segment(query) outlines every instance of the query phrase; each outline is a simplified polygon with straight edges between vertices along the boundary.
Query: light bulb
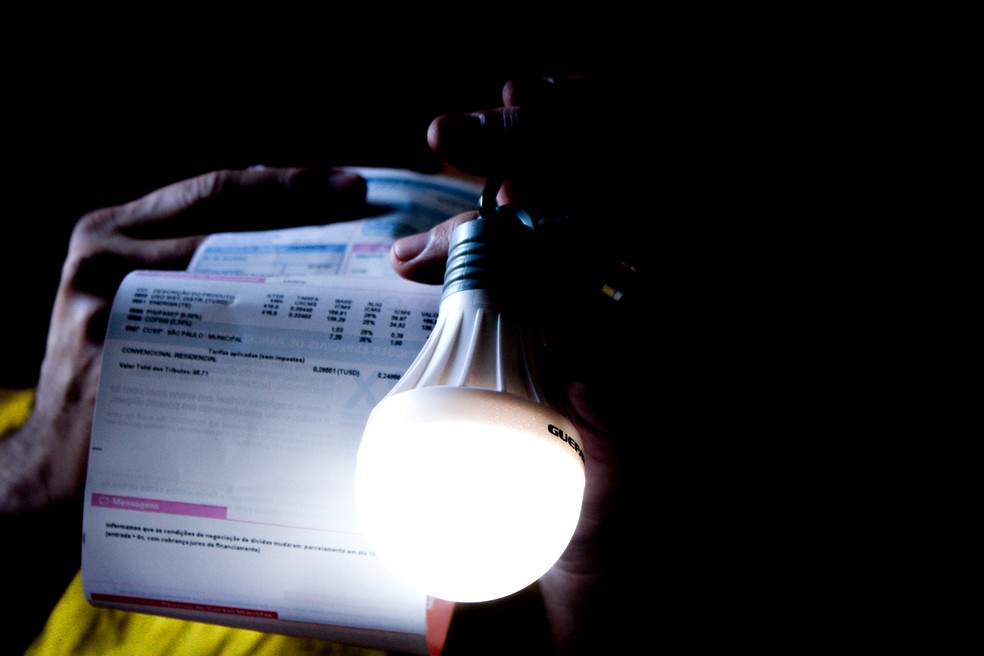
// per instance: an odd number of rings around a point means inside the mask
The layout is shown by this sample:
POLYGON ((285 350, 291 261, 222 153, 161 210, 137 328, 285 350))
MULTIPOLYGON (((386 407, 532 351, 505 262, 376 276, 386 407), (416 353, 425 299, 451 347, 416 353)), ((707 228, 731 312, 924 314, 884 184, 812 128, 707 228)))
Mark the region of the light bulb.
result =
POLYGON ((362 436, 356 468, 356 505, 365 535, 375 553, 400 579, 430 596, 451 601, 474 602, 500 598, 523 589, 544 574, 564 552, 578 523, 585 481, 580 437, 571 421, 547 403, 538 380, 532 338, 525 327, 522 268, 516 265, 533 232, 514 215, 483 217, 461 224, 452 233, 438 320, 425 345, 400 380, 372 410, 362 436))

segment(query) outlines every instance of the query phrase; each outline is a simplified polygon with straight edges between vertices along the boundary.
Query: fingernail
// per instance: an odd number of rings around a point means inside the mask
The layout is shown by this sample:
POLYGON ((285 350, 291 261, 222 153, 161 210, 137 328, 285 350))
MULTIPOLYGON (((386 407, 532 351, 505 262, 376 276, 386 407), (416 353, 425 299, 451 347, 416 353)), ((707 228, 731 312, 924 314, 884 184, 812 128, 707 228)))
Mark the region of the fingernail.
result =
POLYGON ((393 254, 398 261, 405 262, 409 261, 421 254, 429 242, 429 233, 419 233, 402 238, 393 243, 392 250, 393 254))

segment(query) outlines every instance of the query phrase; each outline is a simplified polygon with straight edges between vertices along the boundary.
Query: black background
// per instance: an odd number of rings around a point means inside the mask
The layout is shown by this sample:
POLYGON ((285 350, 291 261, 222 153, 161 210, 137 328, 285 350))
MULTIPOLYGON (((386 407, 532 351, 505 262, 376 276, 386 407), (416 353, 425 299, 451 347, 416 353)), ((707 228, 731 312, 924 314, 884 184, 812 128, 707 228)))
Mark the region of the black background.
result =
MULTIPOLYGON (((73 225, 86 212, 136 199, 167 184, 212 170, 253 166, 383 166, 434 172, 441 165, 426 143, 426 129, 435 116, 501 106, 502 86, 510 78, 598 70, 598 62, 575 38, 566 49, 539 56, 514 48, 509 52, 480 45, 470 36, 449 34, 422 50, 418 32, 397 40, 385 35, 355 37, 338 25, 319 24, 284 31, 280 22, 269 26, 275 36, 258 28, 229 40, 229 33, 103 28, 93 32, 68 24, 23 48, 4 46, 4 156, 0 272, 3 288, 0 322, 0 388, 35 387, 44 351, 50 313, 73 225), (339 35, 348 37, 343 48, 335 42, 339 35)), ((79 507, 73 502, 37 515, 5 520, 0 560, 17 568, 10 586, 19 600, 12 633, 0 647, 0 653, 20 654, 37 633, 78 566, 79 507), (21 563, 36 562, 39 553, 46 554, 37 567, 17 567, 21 563)))
POLYGON ((500 106, 502 85, 512 77, 598 69, 597 59, 574 48, 542 57, 478 48, 468 41, 420 51, 398 40, 385 49, 333 50, 299 36, 296 44, 286 37, 279 47, 241 37, 232 44, 150 35, 109 35, 102 30, 90 40, 76 34, 63 46, 63 55, 48 62, 19 55, 25 65, 8 67, 5 109, 7 115, 3 242, 0 274, 4 283, 1 342, 5 354, 0 369, 0 387, 31 387, 36 383, 51 307, 72 226, 85 212, 135 199, 166 184, 212 170, 252 166, 387 166, 434 172, 440 164, 426 144, 427 125, 438 115, 500 106))
MULTIPOLYGON (((801 410, 814 401, 795 378, 810 369, 818 341, 801 342, 791 302, 810 297, 797 286, 797 269, 819 226, 828 232, 828 196, 845 174, 814 155, 833 148, 824 103, 852 103, 851 91, 828 87, 825 70, 789 47, 804 35, 801 23, 787 23, 778 40, 771 29, 745 31, 730 15, 656 16, 583 17, 574 26, 552 14, 540 25, 517 32, 527 17, 512 6, 505 26, 495 29, 472 17, 454 27, 424 18, 403 24, 386 10, 357 22, 254 10, 247 30, 235 15, 199 28, 199 15, 158 16, 94 31, 63 14, 26 22, 7 15, 8 40, 3 43, 3 211, 0 387, 33 387, 43 350, 51 305, 72 224, 87 211, 137 198, 161 186, 208 170, 255 165, 390 166, 434 171, 438 164, 426 146, 426 127, 436 115, 499 106, 503 82, 513 77, 602 68, 626 71, 646 93, 646 104, 625 109, 639 143, 624 144, 626 162, 603 162, 639 172, 624 190, 639 218, 658 230, 651 244, 661 272, 644 299, 654 312, 649 341, 620 340, 640 351, 629 367, 652 383, 623 405, 637 428, 618 445, 629 450, 617 541, 625 577, 642 595, 606 612, 646 635, 631 646, 676 643, 754 646, 833 642, 851 599, 828 607, 819 594, 839 561, 815 554, 814 497, 798 495, 793 477, 808 481, 813 447, 829 438, 821 427, 827 412, 801 410), (802 193, 806 180, 824 193, 802 193), (810 446, 809 456, 789 451, 810 446)), ((50 543, 76 541, 75 508, 50 522, 50 543)), ((49 569, 53 604, 78 565, 75 560, 49 569)), ((35 556, 26 541, 13 560, 35 556)))

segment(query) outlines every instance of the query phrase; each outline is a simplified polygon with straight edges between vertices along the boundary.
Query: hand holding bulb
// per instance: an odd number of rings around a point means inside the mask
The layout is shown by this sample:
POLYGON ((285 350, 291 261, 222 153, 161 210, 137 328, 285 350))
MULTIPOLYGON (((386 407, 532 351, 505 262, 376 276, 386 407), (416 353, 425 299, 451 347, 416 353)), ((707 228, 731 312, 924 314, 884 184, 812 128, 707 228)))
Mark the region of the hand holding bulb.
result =
MULTIPOLYGON (((538 581, 553 637, 563 653, 610 641, 619 606, 617 590, 611 586, 616 568, 625 567, 630 549, 619 541, 627 531, 628 502, 620 496, 619 474, 624 470, 622 450, 629 433, 639 431, 635 418, 641 416, 639 382, 630 365, 642 357, 633 330, 642 320, 629 316, 637 285, 639 236, 631 228, 638 217, 616 203, 621 189, 608 184, 622 172, 599 172, 599 163, 617 160, 612 153, 601 151, 600 133, 610 134, 612 122, 605 122, 608 95, 592 95, 599 87, 576 78, 550 82, 534 82, 532 90, 510 82, 504 90, 505 107, 463 116, 440 117, 432 123, 429 138, 432 148, 452 164, 468 172, 485 176, 498 169, 507 171, 498 202, 523 207, 539 218, 533 237, 544 266, 539 270, 541 293, 533 310, 543 324, 543 386, 559 399, 561 408, 579 433, 584 457, 585 485, 577 528, 561 557, 538 581), (557 135, 580 121, 580 133, 595 130, 586 142, 579 137, 566 142, 557 135)), ((435 284, 443 280, 451 234, 459 225, 478 219, 478 211, 454 217, 429 231, 396 242, 391 256, 394 269, 408 279, 435 284)))
POLYGON ((506 209, 489 209, 500 184, 490 179, 479 220, 460 225, 452 232, 439 316, 432 334, 412 365, 370 415, 360 445, 356 475, 356 500, 363 528, 377 555, 408 583, 431 596, 452 601, 485 601, 510 595, 532 584, 558 560, 577 526, 584 486, 584 457, 577 428, 549 402, 539 382, 538 347, 528 325, 536 285, 529 262, 532 221, 506 209))

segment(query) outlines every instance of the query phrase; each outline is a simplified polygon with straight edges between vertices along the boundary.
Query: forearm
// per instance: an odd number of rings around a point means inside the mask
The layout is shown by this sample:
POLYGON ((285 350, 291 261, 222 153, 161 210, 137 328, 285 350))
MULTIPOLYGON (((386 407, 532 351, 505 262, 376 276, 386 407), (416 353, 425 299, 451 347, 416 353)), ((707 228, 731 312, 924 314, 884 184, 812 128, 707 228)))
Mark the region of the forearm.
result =
POLYGON ((67 399, 65 407, 53 408, 50 400, 43 400, 44 405, 35 409, 27 423, 0 443, 0 515, 12 515, 40 510, 47 506, 70 500, 80 495, 83 489, 89 429, 91 425, 91 407, 86 394, 76 400, 67 399), (84 406, 86 410, 79 410, 77 406, 84 406))
POLYGON ((0 537, 0 561, 7 563, 44 563, 39 567, 23 568, 15 565, 5 576, 5 590, 18 601, 9 608, 6 618, 5 646, 17 653, 22 653, 41 630, 51 610, 80 566, 81 498, 68 498, 62 503, 49 503, 48 487, 37 485, 37 470, 44 459, 39 448, 38 434, 25 423, 25 414, 33 410, 33 390, 25 390, 20 399, 30 399, 19 412, 6 414, 5 419, 17 419, 4 425, 0 443, 0 537), (39 562, 39 554, 45 557, 39 562))
MULTIPOLYGON (((88 341, 84 329, 76 322, 67 330, 61 331, 49 340, 33 407, 25 424, 0 442, 0 515, 8 516, 35 511, 80 497, 84 487, 88 447, 99 374, 99 348, 88 341)), ((65 321, 64 313, 59 319, 65 321)))

